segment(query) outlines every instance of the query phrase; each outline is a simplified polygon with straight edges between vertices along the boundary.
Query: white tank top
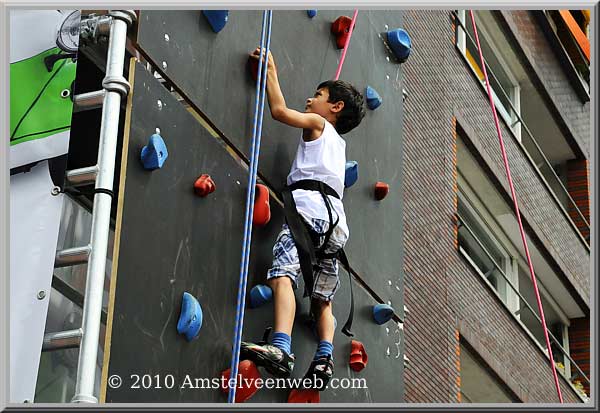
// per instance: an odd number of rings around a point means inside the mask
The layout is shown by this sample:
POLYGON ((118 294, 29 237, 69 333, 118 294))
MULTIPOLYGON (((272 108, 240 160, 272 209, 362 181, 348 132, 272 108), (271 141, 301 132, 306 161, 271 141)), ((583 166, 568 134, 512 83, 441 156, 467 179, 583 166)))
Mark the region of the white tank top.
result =
MULTIPOLYGON (((300 138, 297 152, 287 179, 287 184, 290 185, 301 180, 308 179, 317 180, 325 183, 337 192, 340 197, 340 200, 332 196, 328 196, 333 208, 333 222, 339 217, 338 227, 349 237, 349 231, 342 201, 344 186, 346 157, 345 152, 346 143, 329 122, 324 120, 325 124, 324 129, 320 137, 315 140, 307 142, 300 138)), ((303 217, 309 220, 315 218, 329 221, 328 212, 320 192, 297 189, 292 192, 298 211, 303 217)))

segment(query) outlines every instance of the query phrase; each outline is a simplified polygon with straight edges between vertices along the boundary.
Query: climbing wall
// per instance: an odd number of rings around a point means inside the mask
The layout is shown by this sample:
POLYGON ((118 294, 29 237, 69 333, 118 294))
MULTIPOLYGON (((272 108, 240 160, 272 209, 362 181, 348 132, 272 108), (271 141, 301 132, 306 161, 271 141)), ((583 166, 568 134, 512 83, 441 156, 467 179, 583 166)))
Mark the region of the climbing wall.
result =
MULTIPOLYGON (((119 240, 113 271, 117 276, 112 288, 107 352, 102 387, 106 402, 226 402, 226 396, 217 389, 179 389, 185 377, 216 378, 230 363, 242 241, 247 169, 234 152, 247 156, 252 127, 255 86, 246 69, 248 53, 259 44, 261 12, 232 10, 223 31, 214 33, 199 10, 174 12, 141 12, 137 46, 157 71, 217 130, 223 140, 215 139, 165 87, 140 64, 132 65, 132 95, 128 108, 121 181, 120 206, 116 233, 119 240), (205 317, 198 339, 190 343, 175 332, 184 290, 199 298, 205 317), (140 164, 140 151, 158 127, 170 153, 162 169, 147 172, 140 164), (132 374, 151 377, 173 375, 175 387, 131 388, 132 374), (194 195, 192 186, 200 174, 211 174, 217 190, 203 199, 194 195), (108 377, 119 374, 125 383, 118 388, 110 388, 108 377)), ((365 378, 359 389, 329 389, 321 394, 321 402, 401 402, 403 398, 403 326, 392 319, 382 326, 373 323, 372 308, 379 301, 392 303, 400 320, 403 316, 402 253, 401 147, 402 101, 401 66, 384 46, 385 31, 401 26, 401 12, 360 12, 341 78, 351 82, 362 91, 369 84, 383 97, 383 105, 367 114, 360 127, 346 135, 348 160, 359 161, 359 181, 345 192, 344 201, 351 233, 347 249, 353 269, 359 278, 354 284, 355 308, 353 331, 369 355, 367 368, 357 373, 349 368, 350 339, 335 330, 336 378, 365 378), (376 180, 390 184, 390 194, 382 201, 373 200, 373 188, 376 180)), ((330 30, 331 22, 341 15, 352 15, 351 11, 320 10, 312 20, 302 11, 275 11, 271 43, 287 104, 300 110, 319 82, 333 77, 340 54, 330 30)), ((281 189, 298 142, 299 132, 269 119, 266 108, 259 171, 274 191, 281 189)), ((254 228, 248 287, 262 283, 270 264, 272 246, 284 220, 280 206, 272 199, 270 224, 254 228)), ((304 322, 308 307, 297 290, 297 318, 292 345, 298 361, 292 377, 303 377, 318 340, 304 322)), ((272 324, 272 303, 245 312, 244 340, 259 340, 265 327, 272 324)), ((350 300, 347 273, 340 271, 342 283, 334 303, 334 313, 341 327, 347 316, 350 300)), ((250 402, 286 402, 289 390, 262 389, 250 402)))
MULTIPOLYGON (((368 111, 360 126, 345 136, 347 143, 347 159, 359 161, 359 180, 344 196, 351 236, 347 249, 355 270, 381 298, 403 312, 401 265, 402 232, 401 228, 402 90, 401 67, 384 45, 385 32, 402 26, 401 11, 360 11, 340 78, 350 82, 362 92, 368 84, 382 95, 384 103, 374 111, 368 111), (390 194, 382 203, 373 199, 373 187, 378 180, 390 184, 390 194), (392 255, 386 246, 398 246, 392 255)), ((201 12, 177 11, 148 11, 141 14, 138 37, 139 47, 156 66, 210 121, 232 144, 248 157, 254 112, 255 84, 247 68, 248 54, 260 44, 261 11, 230 11, 228 22, 219 33, 214 33, 201 12)), ((280 84, 289 107, 303 111, 306 98, 312 96, 319 83, 334 77, 341 51, 336 48, 335 37, 331 33, 331 23, 343 15, 352 16, 352 10, 319 10, 316 17, 310 19, 305 10, 274 11, 271 47, 278 69, 280 84)), ((300 131, 269 119, 264 123, 259 171, 276 190, 281 189, 296 151, 300 131)), ((265 116, 270 117, 266 107, 265 116)))

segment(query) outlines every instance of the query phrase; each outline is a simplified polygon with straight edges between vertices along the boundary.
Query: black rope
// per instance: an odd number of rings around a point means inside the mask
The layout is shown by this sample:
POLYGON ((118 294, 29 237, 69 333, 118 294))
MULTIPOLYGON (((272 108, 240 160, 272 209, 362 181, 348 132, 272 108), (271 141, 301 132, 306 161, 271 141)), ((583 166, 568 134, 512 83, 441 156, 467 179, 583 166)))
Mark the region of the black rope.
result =
POLYGON ((112 198, 114 198, 114 193, 112 190, 104 188, 95 188, 92 190, 82 190, 78 188, 72 187, 66 187, 63 192, 66 193, 73 195, 78 196, 88 195, 101 193, 109 195, 112 198))
POLYGON ((104 188, 95 188, 94 190, 94 194, 102 193, 105 194, 109 195, 112 198, 114 198, 114 194, 112 190, 104 188))

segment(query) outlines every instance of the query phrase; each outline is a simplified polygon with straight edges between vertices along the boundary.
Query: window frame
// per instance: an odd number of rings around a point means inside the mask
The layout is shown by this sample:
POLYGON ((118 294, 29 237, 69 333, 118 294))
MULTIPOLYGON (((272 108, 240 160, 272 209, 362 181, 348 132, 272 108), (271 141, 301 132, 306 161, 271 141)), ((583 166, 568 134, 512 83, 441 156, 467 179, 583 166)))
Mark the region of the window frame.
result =
MULTIPOLYGON (((490 88, 496 109, 508 126, 513 132, 517 140, 521 143, 521 123, 519 117, 521 115, 520 98, 521 93, 520 84, 506 62, 504 57, 500 51, 500 47, 496 44, 485 25, 480 23, 477 26, 479 36, 484 39, 494 54, 500 65, 500 68, 511 83, 510 90, 505 90, 508 99, 511 103, 512 107, 506 107, 492 86, 490 88)), ((472 62, 467 53, 467 35, 462 27, 456 24, 456 46, 459 51, 471 70, 487 93, 486 83, 480 74, 482 70, 477 61, 472 62), (473 67, 474 62, 478 67, 473 67)), ((467 25, 466 10, 459 10, 455 11, 459 19, 466 28, 467 25)), ((476 60, 479 56, 472 56, 476 60)), ((485 62, 489 65, 487 58, 485 62)))
MULTIPOLYGON (((519 290, 518 266, 517 260, 511 249, 506 247, 506 243, 498 235, 501 230, 500 226, 496 223, 491 214, 458 170, 457 176, 458 182, 458 200, 476 221, 477 226, 487 232, 485 236, 491 240, 496 251, 500 252, 504 258, 502 263, 498 263, 511 283, 519 290)), ((481 269, 477 266, 467 251, 459 245, 459 249, 462 253, 481 276, 485 278, 490 285, 498 294, 502 301, 508 308, 511 313, 516 315, 520 311, 519 302, 519 297, 507 283, 504 277, 500 276, 504 285, 504 291, 501 291, 493 286, 481 269)))
MULTIPOLYGON (((477 221, 477 225, 488 232, 484 235, 494 243, 494 247, 508 256, 507 264, 503 270, 506 276, 519 293, 523 294, 519 280, 519 269, 528 272, 528 264, 493 217, 483 202, 469 184, 457 167, 457 198, 462 204, 477 221)), ((526 307, 520 308, 520 298, 510 285, 505 285, 506 294, 495 288, 465 249, 458 242, 458 249, 461 254, 473 268, 485 281, 515 319, 519 322, 530 337, 545 351, 543 347, 527 326, 521 319, 521 313, 526 307)), ((557 315, 562 325, 562 336, 555 336, 557 340, 561 340, 560 344, 570 357, 568 337, 569 320, 546 289, 538 282, 538 288, 541 296, 557 315)), ((532 308, 536 308, 534 304, 528 303, 532 308)), ((566 372, 571 370, 565 369, 565 376, 569 378, 566 372)), ((503 283, 508 284, 503 277, 503 283)))

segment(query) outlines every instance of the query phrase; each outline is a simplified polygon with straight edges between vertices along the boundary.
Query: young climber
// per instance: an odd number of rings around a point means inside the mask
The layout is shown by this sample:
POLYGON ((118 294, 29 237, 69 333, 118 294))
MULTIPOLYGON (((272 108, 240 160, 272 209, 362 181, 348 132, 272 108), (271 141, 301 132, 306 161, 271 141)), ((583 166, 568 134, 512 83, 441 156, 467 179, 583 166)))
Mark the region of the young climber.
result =
MULTIPOLYGON (((241 359, 251 359, 278 377, 288 377, 293 370, 295 358, 291 351, 291 336, 296 308, 295 295, 293 289, 297 289, 299 276, 303 273, 305 281, 305 292, 310 292, 311 308, 320 342, 305 378, 317 385, 319 390, 323 390, 332 376, 334 367, 333 356, 334 319, 332 311, 332 300, 339 286, 338 263, 334 255, 346 244, 349 233, 342 201, 345 173, 345 142, 340 135, 350 131, 359 125, 365 114, 363 96, 348 82, 337 80, 325 81, 319 85, 313 97, 307 99, 305 109, 303 113, 287 107, 279 84, 276 66, 272 55, 269 51, 267 70, 267 92, 272 119, 303 130, 287 181, 293 212, 301 224, 294 227, 288 215, 289 206, 286 202, 287 224, 283 225, 273 248, 273 263, 267 274, 267 281, 273 292, 274 300, 274 332, 270 344, 241 342, 241 359), (301 262, 306 253, 299 241, 303 235, 298 226, 305 232, 304 245, 310 244, 316 254, 315 265, 302 268, 301 262), (314 280, 307 286, 307 278, 314 280)), ((261 51, 258 47, 250 56, 255 59, 260 59, 261 51)))

